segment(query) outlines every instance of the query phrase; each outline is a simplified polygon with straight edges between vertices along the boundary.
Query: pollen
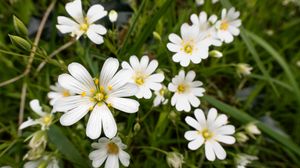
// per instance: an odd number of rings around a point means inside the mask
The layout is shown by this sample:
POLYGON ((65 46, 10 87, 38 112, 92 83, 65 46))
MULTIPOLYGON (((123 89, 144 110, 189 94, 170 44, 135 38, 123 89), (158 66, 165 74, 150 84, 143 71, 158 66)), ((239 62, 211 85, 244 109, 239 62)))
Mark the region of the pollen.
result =
POLYGON ((115 143, 111 142, 110 141, 107 145, 107 152, 110 154, 117 155, 119 152, 119 148, 115 143))
POLYGON ((162 88, 161 90, 160 88, 159 94, 162 96, 164 96, 165 92, 166 91, 162 88))
POLYGON ((99 80, 96 78, 95 77, 94 82, 97 86, 99 84, 99 80))
POLYGON ((104 98, 104 94, 102 93, 97 93, 94 98, 98 101, 102 101, 104 98))
POLYGON ((90 93, 92 94, 95 93, 95 89, 90 89, 90 93))
POLYGON ((229 25, 227 21, 222 21, 222 23, 220 25, 220 29, 226 31, 228 29, 229 25))
POLYGON ((63 93, 63 97, 67 97, 71 95, 70 94, 68 90, 64 90, 63 93))
POLYGON ((84 32, 88 32, 87 31, 89 27, 89 24, 88 23, 84 23, 80 25, 80 30, 84 32))
POLYGON ((193 46, 189 44, 186 44, 183 49, 185 53, 190 54, 192 54, 193 50, 193 46))
POLYGON ((87 96, 86 95, 86 92, 82 92, 81 95, 83 97, 87 96))
POLYGON ((49 115, 45 115, 47 116, 43 117, 43 122, 44 124, 49 125, 52 121, 52 117, 49 115))
POLYGON ((144 78, 141 76, 139 76, 135 78, 135 83, 138 85, 143 85, 144 83, 144 78))
POLYGON ((108 87, 109 92, 110 91, 112 90, 112 86, 110 84, 108 87))
POLYGON ((204 129, 200 132, 198 133, 202 134, 203 138, 206 140, 208 140, 212 138, 213 137, 213 133, 211 132, 206 128, 204 129))
POLYGON ((177 89, 178 93, 182 93, 185 92, 186 88, 185 85, 181 84, 179 85, 178 85, 177 89))
POLYGON ((100 86, 100 92, 104 93, 105 91, 105 90, 104 86, 100 86))

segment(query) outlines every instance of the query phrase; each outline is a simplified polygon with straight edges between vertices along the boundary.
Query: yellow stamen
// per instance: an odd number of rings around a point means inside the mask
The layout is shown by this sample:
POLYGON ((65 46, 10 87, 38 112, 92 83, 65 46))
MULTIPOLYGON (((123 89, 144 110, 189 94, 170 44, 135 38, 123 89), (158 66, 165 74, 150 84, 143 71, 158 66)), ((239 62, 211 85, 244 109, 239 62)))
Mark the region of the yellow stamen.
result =
POLYGON ((87 32, 88 28, 89 28, 89 24, 85 23, 84 23, 80 25, 80 30, 86 32, 87 32))
POLYGON ((165 90, 163 89, 162 88, 159 92, 160 95, 163 96, 164 96, 165 90))
POLYGON ((94 78, 94 82, 97 86, 99 84, 99 80, 96 78, 95 80, 94 78))
POLYGON ((90 93, 92 94, 95 93, 95 89, 90 89, 90 93))
POLYGON ((47 115, 43 117, 43 123, 47 125, 49 125, 52 121, 52 117, 49 115, 47 115))
POLYGON ((192 45, 188 44, 187 43, 184 47, 184 52, 188 54, 192 54, 193 49, 192 45))
POLYGON ((110 84, 108 87, 109 92, 110 91, 112 90, 112 86, 110 84))
POLYGON ((206 128, 201 131, 201 132, 199 130, 200 135, 201 133, 202 135, 205 140, 211 139, 213 137, 213 133, 211 132, 206 128))
POLYGON ((86 95, 86 92, 82 92, 81 95, 83 97, 87 96, 86 95))
POLYGON ((102 94, 105 90, 104 86, 100 86, 100 92, 102 92, 102 94))
POLYGON ((103 93, 97 93, 94 98, 98 101, 99 101, 103 100, 104 96, 103 93))
POLYGON ((178 93, 182 93, 185 92, 186 88, 183 84, 179 84, 181 85, 178 85, 177 89, 178 93))
POLYGON ((110 103, 108 103, 107 106, 110 107, 113 105, 110 103))
POLYGON ((90 106, 89 109, 89 111, 92 111, 93 110, 93 106, 90 106))
POLYGON ((229 25, 227 21, 225 20, 224 22, 223 20, 220 26, 220 29, 226 31, 228 29, 229 25))
POLYGON ((144 83, 144 78, 141 76, 139 76, 135 78, 135 83, 139 85, 143 85, 144 83))
POLYGON ((110 154, 117 155, 119 152, 119 148, 115 143, 111 142, 110 141, 107 145, 107 152, 110 154))
POLYGON ((63 93, 63 97, 67 97, 71 95, 70 94, 68 90, 64 90, 63 93))

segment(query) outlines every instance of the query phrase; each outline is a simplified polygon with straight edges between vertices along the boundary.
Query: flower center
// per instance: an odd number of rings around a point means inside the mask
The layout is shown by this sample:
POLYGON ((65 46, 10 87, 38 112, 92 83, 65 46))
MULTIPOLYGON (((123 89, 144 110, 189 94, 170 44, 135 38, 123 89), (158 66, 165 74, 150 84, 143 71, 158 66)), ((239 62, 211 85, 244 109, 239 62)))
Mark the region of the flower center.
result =
POLYGON ((138 72, 137 74, 136 72, 136 75, 134 79, 135 83, 140 86, 144 84, 145 82, 145 77, 142 73, 138 72))
POLYGON ((202 130, 203 131, 198 133, 202 134, 203 138, 206 140, 208 140, 212 138, 213 137, 213 133, 211 132, 206 128, 202 130))
POLYGON ((183 84, 179 84, 181 85, 178 85, 177 89, 178 93, 182 93, 185 92, 186 88, 187 87, 183 84))
POLYGON ((110 155, 111 154, 117 155, 119 152, 119 148, 115 143, 111 142, 110 141, 107 145, 107 151, 110 155))
POLYGON ((51 115, 47 115, 43 117, 42 122, 46 125, 50 125, 52 121, 52 116, 51 115))
POLYGON ((227 21, 225 20, 224 22, 223 20, 220 26, 220 29, 226 31, 228 29, 229 25, 227 21))
POLYGON ((70 94, 68 90, 64 90, 63 93, 63 97, 67 97, 71 95, 70 94))
POLYGON ((160 88, 159 94, 162 96, 164 96, 165 92, 164 88, 162 88, 161 90, 160 88))
POLYGON ((193 49, 192 45, 188 44, 187 43, 184 47, 184 52, 188 54, 192 54, 193 49))
POLYGON ((85 22, 80 25, 80 30, 86 32, 87 32, 87 31, 89 27, 89 25, 87 21, 87 18, 85 18, 84 21, 85 22))

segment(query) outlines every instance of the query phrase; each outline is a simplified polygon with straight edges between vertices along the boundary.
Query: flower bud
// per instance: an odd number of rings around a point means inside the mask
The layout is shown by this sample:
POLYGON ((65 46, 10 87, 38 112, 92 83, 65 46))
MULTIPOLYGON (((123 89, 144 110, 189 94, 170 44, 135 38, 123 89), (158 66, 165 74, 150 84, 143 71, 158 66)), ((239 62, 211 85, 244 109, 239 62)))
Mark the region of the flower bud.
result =
POLYGON ((223 53, 217 50, 212 50, 211 52, 210 50, 210 54, 209 52, 210 56, 217 58, 221 58, 223 55, 223 53))
POLYGON ((262 133, 260 131, 254 123, 250 123, 246 125, 245 130, 248 134, 251 134, 258 135, 262 133))
POLYGON ((153 34, 153 36, 156 40, 161 41, 161 37, 158 32, 154 31, 153 34))
POLYGON ((247 141, 248 140, 249 140, 248 136, 243 132, 240 132, 236 133, 236 138, 238 142, 243 143, 247 141))
POLYGON ((26 36, 28 35, 28 31, 26 27, 22 21, 15 16, 13 16, 13 23, 15 30, 17 34, 22 36, 26 36))
POLYGON ((39 130, 41 131, 38 131, 33 134, 31 139, 29 143, 29 147, 32 148, 46 147, 47 140, 47 136, 45 131, 39 130))
POLYGON ((183 155, 177 152, 169 152, 167 155, 167 165, 168 163, 169 167, 174 168, 181 168, 183 163, 184 163, 184 159, 183 155))
POLYGON ((138 121, 134 126, 133 130, 134 128, 134 132, 138 132, 141 128, 141 127, 139 123, 138 121))
POLYGON ((111 10, 108 15, 109 19, 112 23, 117 21, 118 15, 118 14, 115 10, 111 10))
POLYGON ((10 39, 12 43, 12 44, 21 49, 23 49, 27 51, 30 51, 31 49, 31 45, 28 41, 21 37, 13 35, 9 35, 10 39))
POLYGON ((249 65, 250 64, 240 63, 236 65, 237 71, 237 72, 240 76, 243 75, 250 75, 251 74, 251 70, 254 69, 249 65))

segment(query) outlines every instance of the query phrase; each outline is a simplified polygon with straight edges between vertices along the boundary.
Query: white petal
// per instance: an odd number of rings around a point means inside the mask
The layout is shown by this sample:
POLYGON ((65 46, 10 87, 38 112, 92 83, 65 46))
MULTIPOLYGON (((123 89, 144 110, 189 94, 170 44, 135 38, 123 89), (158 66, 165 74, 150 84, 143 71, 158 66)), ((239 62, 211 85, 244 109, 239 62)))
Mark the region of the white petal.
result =
POLYGON ((136 94, 138 90, 138 88, 135 84, 129 83, 126 84, 120 88, 116 90, 112 90, 111 94, 108 95, 111 97, 127 97, 132 96, 136 94))
POLYGON ((80 104, 82 105, 77 105, 79 106, 63 114, 60 119, 60 123, 65 126, 69 126, 72 125, 77 122, 87 114, 89 110, 90 105, 88 104, 80 104))
POLYGON ((232 125, 224 125, 226 126, 222 126, 217 129, 218 133, 225 135, 229 135, 234 134, 235 130, 235 127, 232 125))
POLYGON ((126 152, 122 150, 120 150, 119 154, 119 158, 121 163, 124 167, 128 167, 130 163, 130 155, 126 152))
POLYGON ((100 84, 104 86, 107 86, 109 81, 111 80, 117 71, 119 67, 119 63, 117 59, 115 58, 108 58, 104 63, 102 67, 101 73, 100 76, 100 84))
MULTIPOLYGON (((170 43, 169 44, 168 42, 167 47, 169 50, 169 51, 174 52, 180 52, 181 50, 181 46, 176 44, 170 43)), ((174 59, 178 60, 177 57, 174 59)))
POLYGON ((210 161, 214 161, 215 159, 215 155, 212 145, 209 141, 206 141, 205 144, 205 152, 206 158, 210 161))
POLYGON ((135 100, 127 98, 122 98, 112 97, 108 99, 107 102, 111 103, 112 107, 113 107, 121 111, 128 113, 134 113, 138 111, 139 107, 139 103, 135 100))
POLYGON ((73 17, 78 23, 83 23, 84 21, 83 17, 82 8, 81 0, 75 0, 72 2, 70 2, 66 4, 65 8, 69 15, 73 17))
POLYGON ((22 123, 19 127, 20 130, 24 129, 30 126, 38 124, 38 122, 34 120, 29 117, 28 116, 28 120, 22 123))
POLYGON ((60 25, 56 25, 56 27, 62 34, 71 33, 75 31, 76 29, 76 28, 72 26, 60 25))
POLYGON ((111 112, 105 104, 103 104, 100 106, 101 114, 100 112, 101 116, 102 124, 104 133, 106 137, 111 138, 115 136, 117 132, 117 126, 113 116, 111 112))
POLYGON ((180 101, 178 101, 176 102, 176 106, 175 106, 178 111, 182 111, 189 112, 191 109, 191 107, 186 96, 184 95, 180 95, 182 96, 178 97, 180 101))
POLYGON ((87 122, 86 134, 89 138, 94 139, 98 138, 101 134, 102 128, 102 121, 101 117, 102 109, 97 105, 95 105, 95 106, 89 117, 88 124, 87 122))
POLYGON ((112 86, 112 88, 117 90, 118 89, 128 83, 130 78, 132 77, 128 74, 131 74, 130 71, 131 70, 123 69, 121 70, 115 74, 115 75, 108 83, 109 86, 112 86))
POLYGON ((227 144, 234 144, 236 140, 235 139, 234 137, 225 135, 216 135, 215 138, 217 141, 227 144))
POLYGON ((31 109, 37 114, 40 116, 41 116, 41 117, 46 115, 46 113, 42 111, 42 108, 39 102, 39 100, 35 99, 33 100, 31 100, 29 104, 30 104, 31 109))
POLYGON ((91 6, 88 11, 87 14, 88 22, 89 24, 93 23, 98 20, 102 18, 107 15, 107 11, 105 11, 102 5, 98 4, 91 6))
POLYGON ((75 96, 72 96, 66 97, 62 99, 59 99, 55 102, 54 107, 57 111, 64 112, 68 111, 77 107, 81 104, 84 103, 90 103, 89 98, 90 97, 83 97, 79 95, 75 96))
POLYGON ((189 116, 188 115, 185 119, 186 123, 197 130, 201 130, 201 124, 200 126, 199 122, 196 122, 198 121, 193 118, 189 116))
POLYGON ((217 110, 214 108, 210 108, 208 112, 207 120, 208 124, 214 124, 215 121, 217 116, 217 110))
POLYGON ((149 57, 145 55, 145 56, 142 57, 140 61, 140 66, 146 68, 148 65, 149 61, 149 57))
POLYGON ((196 14, 192 14, 190 17, 190 19, 193 25, 198 26, 199 26, 199 19, 197 15, 196 14))
POLYGON ((218 159, 222 160, 226 158, 226 153, 222 146, 221 146, 218 142, 214 141, 213 140, 212 145, 214 152, 216 155, 218 159))
POLYGON ((89 30, 90 30, 96 33, 101 35, 105 35, 107 32, 106 28, 103 26, 99 24, 93 24, 89 26, 89 30))
POLYGON ((196 109, 194 113, 195 116, 197 120, 201 126, 202 128, 206 127, 206 118, 203 111, 200 109, 196 109))
POLYGON ((169 38, 169 39, 172 43, 180 45, 182 41, 182 39, 177 35, 173 33, 171 34, 170 34, 168 38, 169 38))
POLYGON ((123 61, 121 65, 123 69, 126 69, 133 70, 131 66, 130 66, 128 62, 124 61, 123 61))
POLYGON ((80 94, 84 92, 89 93, 90 89, 89 86, 87 86, 83 84, 77 80, 72 76, 68 74, 61 74, 60 76, 59 74, 58 81, 61 86, 74 93, 80 94))
POLYGON ((139 69, 140 67, 138 58, 134 55, 130 57, 129 60, 130 63, 133 69, 137 69, 135 68, 139 69))
POLYGON ((195 150, 202 146, 202 145, 204 142, 204 138, 202 136, 198 136, 197 138, 188 143, 188 148, 192 150, 195 150))
POLYGON ((175 92, 177 88, 176 87, 173 83, 169 83, 168 86, 168 90, 172 92, 175 92))
POLYGON ((190 95, 189 97, 188 95, 188 99, 190 103, 193 107, 198 107, 200 104, 200 100, 196 97, 194 95, 190 95))
POLYGON ((199 137, 197 136, 200 136, 198 132, 198 131, 193 130, 191 131, 186 131, 184 135, 185 139, 189 140, 190 141, 195 139, 199 137))
POLYGON ((156 74, 150 75, 146 80, 150 82, 162 82, 164 79, 164 75, 162 73, 158 73, 156 74))
POLYGON ((89 155, 90 160, 92 160, 92 163, 93 167, 99 167, 103 164, 107 157, 107 151, 105 150, 96 150, 92 152, 89 155))
POLYGON ((151 88, 146 87, 148 86, 143 85, 141 87, 140 85, 138 92, 136 93, 136 97, 139 99, 143 98, 148 99, 150 99, 152 97, 152 93, 150 89, 151 88))
POLYGON ((81 64, 77 63, 72 63, 68 65, 68 70, 71 75, 77 80, 90 89, 96 89, 96 87, 94 83, 93 79, 90 74, 81 64))
POLYGON ((104 41, 102 36, 98 34, 92 29, 88 29, 87 34, 88 37, 93 43, 98 44, 102 44, 104 41))
POLYGON ((79 26, 78 23, 77 23, 71 19, 67 17, 63 16, 58 16, 57 19, 58 24, 72 27, 78 27, 79 26))
POLYGON ((107 158, 107 160, 105 164, 105 168, 119 168, 119 164, 118 155, 109 155, 107 158))
POLYGON ((193 71, 189 71, 186 75, 186 80, 190 82, 192 82, 195 78, 196 77, 196 73, 193 71))
POLYGON ((159 83, 151 82, 153 83, 149 83, 147 84, 149 88, 155 91, 159 91, 162 87, 162 85, 163 84, 159 83))
POLYGON ((227 124, 227 121, 228 117, 224 114, 222 114, 218 116, 217 117, 215 121, 215 126, 218 127, 222 126, 223 125, 227 124))

